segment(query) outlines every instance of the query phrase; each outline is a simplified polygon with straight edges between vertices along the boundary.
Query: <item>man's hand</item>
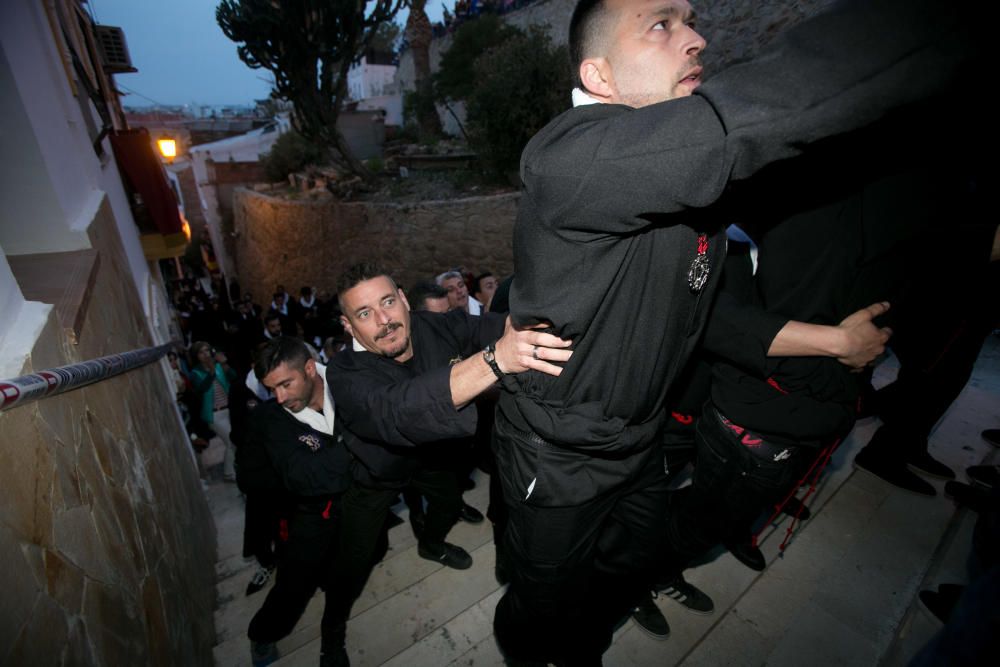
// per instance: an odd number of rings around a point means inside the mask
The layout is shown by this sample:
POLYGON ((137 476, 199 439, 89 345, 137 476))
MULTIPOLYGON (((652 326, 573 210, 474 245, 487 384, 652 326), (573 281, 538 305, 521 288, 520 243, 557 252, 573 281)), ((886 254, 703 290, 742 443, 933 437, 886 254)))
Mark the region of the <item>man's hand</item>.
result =
POLYGON ((837 327, 843 337, 842 346, 837 355, 837 360, 858 372, 862 370, 884 352, 886 344, 893 332, 889 327, 878 328, 873 322, 875 318, 887 312, 890 306, 889 302, 878 302, 856 312, 844 319, 837 327))
POLYGON ((529 328, 515 328, 508 317, 506 321, 504 334, 496 343, 495 357, 500 370, 505 373, 519 373, 531 369, 557 377, 562 371, 561 367, 550 362, 566 362, 573 354, 568 348, 571 342, 537 330, 552 326, 547 323, 540 323, 529 328))

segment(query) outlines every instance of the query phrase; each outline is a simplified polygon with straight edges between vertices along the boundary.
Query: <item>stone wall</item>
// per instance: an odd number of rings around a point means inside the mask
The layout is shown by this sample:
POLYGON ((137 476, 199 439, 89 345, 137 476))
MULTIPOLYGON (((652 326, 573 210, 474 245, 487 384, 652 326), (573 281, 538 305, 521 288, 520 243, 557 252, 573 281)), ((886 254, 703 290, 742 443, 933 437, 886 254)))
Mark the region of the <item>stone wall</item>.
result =
MULTIPOLYGON (((259 161, 218 161, 210 159, 206 161, 208 181, 215 190, 218 207, 219 231, 224 247, 215 247, 215 252, 231 258, 235 256, 233 213, 232 203, 235 190, 246 185, 268 181, 264 167, 259 161)), ((220 257, 220 261, 225 261, 220 257)))
MULTIPOLYGON (((0 665, 211 665, 213 643, 215 531, 185 435, 172 406, 173 397, 161 366, 154 364, 88 387, 0 413, 0 563, 4 563, 0 577, 0 665)), ((87 234, 100 255, 98 274, 78 345, 70 345, 53 313, 22 372, 54 367, 153 344, 106 198, 87 234)))
POLYGON ((513 269, 511 241, 519 194, 512 194, 403 205, 304 200, 290 201, 243 189, 236 192, 234 199, 234 221, 236 229, 236 262, 241 285, 261 299, 279 283, 296 292, 302 286, 309 285, 334 292, 337 276, 349 265, 367 259, 376 260, 387 267, 404 287, 460 264, 475 272, 489 270, 498 275, 508 275, 513 269))

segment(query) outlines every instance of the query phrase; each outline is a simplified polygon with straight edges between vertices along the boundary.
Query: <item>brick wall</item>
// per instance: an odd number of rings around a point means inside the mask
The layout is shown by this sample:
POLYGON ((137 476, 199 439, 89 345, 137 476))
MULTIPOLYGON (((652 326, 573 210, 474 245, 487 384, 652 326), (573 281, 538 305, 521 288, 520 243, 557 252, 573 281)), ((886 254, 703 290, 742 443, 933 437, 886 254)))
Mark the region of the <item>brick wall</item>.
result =
POLYGON ((270 294, 279 282, 296 293, 300 286, 311 285, 334 292, 336 278, 345 267, 368 258, 385 265, 405 287, 460 264, 475 272, 489 270, 501 276, 513 271, 511 239, 519 194, 513 194, 404 205, 321 201, 288 201, 243 189, 235 192, 236 265, 242 287, 258 295, 270 294))

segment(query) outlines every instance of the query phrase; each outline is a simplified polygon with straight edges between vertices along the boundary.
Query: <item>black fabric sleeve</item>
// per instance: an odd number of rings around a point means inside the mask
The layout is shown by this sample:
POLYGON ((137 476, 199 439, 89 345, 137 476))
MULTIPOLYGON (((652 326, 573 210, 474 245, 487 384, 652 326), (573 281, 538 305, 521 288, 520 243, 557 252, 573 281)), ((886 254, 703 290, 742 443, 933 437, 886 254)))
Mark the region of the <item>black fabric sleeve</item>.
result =
POLYGON ((838 6, 789 30, 761 57, 730 68, 708 80, 691 96, 610 115, 584 107, 566 113, 591 115, 592 122, 558 124, 529 144, 522 158, 522 178, 531 195, 564 232, 626 234, 648 225, 647 213, 673 213, 691 207, 704 207, 718 200, 729 181, 745 179, 772 162, 796 156, 819 140, 866 126, 892 111, 948 90, 978 57, 969 26, 975 22, 968 5, 912 0, 859 0, 838 6), (537 177, 544 177, 548 187, 533 189, 537 177))
POLYGON ((718 294, 708 317, 702 345, 704 349, 751 374, 763 379, 767 374, 767 352, 776 336, 790 318, 767 312, 758 305, 741 302, 731 294, 723 291, 718 294))
POLYGON ((416 377, 387 383, 385 378, 370 369, 360 368, 348 372, 332 373, 333 365, 328 368, 328 384, 344 426, 360 438, 395 446, 413 446, 445 439, 471 436, 475 431, 477 415, 474 405, 457 410, 452 402, 450 382, 451 366, 446 366, 426 372, 416 377))

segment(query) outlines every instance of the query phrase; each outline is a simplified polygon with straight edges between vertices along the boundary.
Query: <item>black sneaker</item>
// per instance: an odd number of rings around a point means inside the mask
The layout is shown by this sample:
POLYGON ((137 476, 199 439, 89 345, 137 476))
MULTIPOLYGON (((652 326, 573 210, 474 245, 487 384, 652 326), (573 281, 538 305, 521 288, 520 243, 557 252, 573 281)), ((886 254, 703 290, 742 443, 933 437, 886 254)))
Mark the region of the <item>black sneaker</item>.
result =
POLYGON ((651 637, 658 640, 666 640, 670 634, 670 628, 664 616, 654 601, 655 592, 648 597, 644 598, 631 613, 632 619, 641 630, 651 637))
POLYGON ((933 458, 929 453, 923 451, 907 461, 908 466, 918 472, 937 478, 949 480, 955 478, 954 472, 947 466, 933 458))
POLYGON ((473 561, 470 555, 461 547, 448 543, 442 543, 441 547, 430 547, 423 544, 418 544, 418 555, 423 558, 441 563, 447 567, 460 570, 468 569, 472 564, 473 561))
POLYGON ((735 543, 725 543, 726 547, 738 561, 755 571, 763 571, 766 567, 766 561, 760 549, 752 545, 750 541, 735 543))
POLYGON ((862 449, 856 456, 853 463, 855 468, 875 476, 884 481, 898 488, 920 495, 932 497, 936 495, 936 491, 933 486, 910 471, 904 465, 888 463, 867 453, 866 449, 862 449))
POLYGON ((276 568, 272 567, 269 568, 262 566, 258 566, 247 587, 245 595, 249 596, 259 591, 265 587, 269 581, 276 568))
POLYGON ((692 612, 706 615, 714 612, 714 603, 706 594, 679 576, 672 581, 654 586, 656 591, 677 602, 692 612))
POLYGON ((327 651, 320 652, 320 667, 350 667, 350 661, 345 647, 341 646, 335 649, 327 651))
POLYGON ((485 520, 483 514, 473 507, 465 503, 464 502, 459 514, 459 519, 468 523, 477 524, 481 523, 485 520))
POLYGON ((1000 447, 1000 429, 988 429, 981 432, 981 437, 986 441, 996 447, 1000 447))
POLYGON ((995 488, 1000 480, 1000 466, 994 465, 978 465, 966 468, 966 474, 969 480, 976 484, 989 489, 995 488))
POLYGON ((253 667, 265 667, 271 664, 277 660, 279 656, 275 643, 269 642, 259 642, 251 641, 251 657, 253 667))

